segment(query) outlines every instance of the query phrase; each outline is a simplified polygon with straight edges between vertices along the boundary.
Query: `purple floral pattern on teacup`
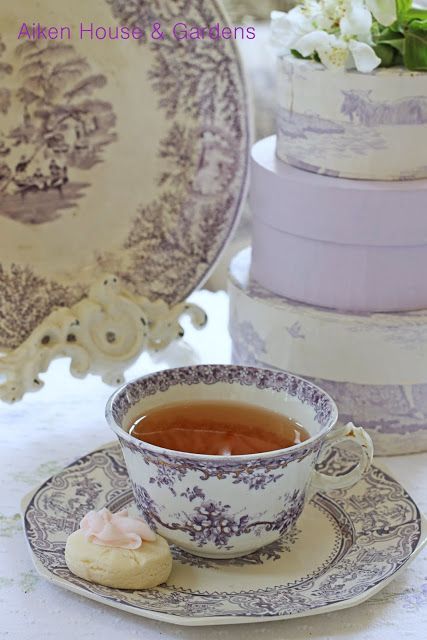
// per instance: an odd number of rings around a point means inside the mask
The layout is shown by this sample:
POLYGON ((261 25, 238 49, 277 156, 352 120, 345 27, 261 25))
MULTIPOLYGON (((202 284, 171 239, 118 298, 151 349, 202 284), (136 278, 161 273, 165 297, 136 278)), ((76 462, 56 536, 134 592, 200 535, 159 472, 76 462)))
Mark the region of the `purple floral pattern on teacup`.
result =
POLYGON ((250 460, 242 462, 231 457, 227 459, 220 457, 217 461, 211 458, 207 461, 195 458, 176 457, 171 453, 152 451, 145 450, 143 442, 131 441, 118 436, 122 448, 141 456, 141 461, 150 468, 150 474, 149 483, 158 487, 167 487, 172 494, 176 496, 175 483, 184 479, 189 472, 197 472, 199 480, 206 481, 212 478, 216 478, 220 480, 231 479, 233 484, 245 484, 251 490, 265 489, 269 484, 277 482, 283 474, 273 474, 270 472, 283 470, 293 461, 301 462, 311 455, 318 455, 323 442, 317 440, 304 447, 291 449, 287 452, 276 453, 268 458, 250 460))
POLYGON ((297 541, 302 531, 295 526, 278 539, 272 543, 261 548, 254 552, 245 556, 229 559, 215 559, 196 556, 176 546, 172 545, 172 554, 175 561, 198 568, 214 568, 219 569, 224 566, 241 567, 252 565, 261 565, 269 561, 276 561, 280 560, 282 554, 291 551, 292 547, 297 541))
POLYGON ((191 488, 187 487, 185 491, 180 493, 180 496, 186 498, 191 502, 196 499, 199 498, 205 499, 205 493, 200 487, 196 486, 191 488))
POLYGON ((190 511, 183 511, 176 514, 173 521, 163 519, 159 505, 151 498, 149 493, 144 487, 132 482, 132 487, 137 507, 145 519, 156 531, 159 526, 171 531, 182 531, 189 535, 190 540, 196 543, 200 548, 210 543, 219 549, 223 548, 228 549, 232 548, 230 543, 234 537, 239 537, 253 530, 257 538, 265 532, 277 531, 281 536, 293 526, 303 510, 305 498, 304 492, 296 490, 290 493, 285 493, 279 502, 281 508, 271 520, 263 519, 264 512, 260 512, 257 518, 252 518, 247 514, 243 515, 234 512, 230 505, 218 500, 207 499, 204 493, 199 487, 187 488, 187 492, 179 494, 190 502, 199 501, 198 506, 192 506, 190 511))
POLYGON ((197 543, 200 548, 211 541, 217 547, 226 547, 230 538, 234 536, 239 536, 244 532, 249 520, 249 516, 247 515, 236 518, 231 511, 230 505, 224 504, 220 501, 206 501, 195 507, 194 512, 188 514, 184 514, 185 520, 183 524, 184 529, 189 532, 191 540, 197 543))
POLYGON ((117 425, 121 425, 123 419, 134 404, 142 399, 160 392, 164 392, 177 385, 213 385, 219 383, 225 383, 246 386, 253 386, 259 389, 267 389, 280 393, 285 393, 312 407, 315 413, 316 420, 321 426, 325 426, 329 423, 334 412, 334 405, 326 394, 306 380, 285 372, 275 371, 253 367, 233 365, 200 365, 192 367, 187 367, 165 370, 136 380, 128 384, 114 395, 112 406, 112 415, 117 425))

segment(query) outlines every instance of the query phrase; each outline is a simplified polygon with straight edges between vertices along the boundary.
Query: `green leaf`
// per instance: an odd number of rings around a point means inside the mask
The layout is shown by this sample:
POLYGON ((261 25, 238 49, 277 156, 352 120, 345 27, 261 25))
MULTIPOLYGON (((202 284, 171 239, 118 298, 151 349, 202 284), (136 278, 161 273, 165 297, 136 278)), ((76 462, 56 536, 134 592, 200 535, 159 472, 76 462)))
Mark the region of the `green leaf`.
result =
POLYGON ((320 58, 317 52, 313 52, 313 53, 307 56, 303 56, 300 52, 295 49, 291 49, 290 52, 293 56, 299 59, 312 60, 313 60, 320 63, 320 58))
POLYGON ((404 53, 405 47, 405 38, 403 32, 395 25, 390 26, 392 27, 381 28, 374 37, 375 46, 386 45, 394 49, 395 53, 393 53, 393 59, 391 62, 390 59, 391 53, 386 49, 384 50, 380 48, 374 47, 378 55, 383 61, 383 66, 392 66, 398 64, 396 55, 397 51, 401 57, 404 53))
POLYGON ((388 40, 386 39, 378 41, 378 45, 387 45, 391 47, 395 50, 399 52, 400 54, 404 55, 405 51, 405 38, 403 37, 399 37, 401 38, 397 38, 388 40))
POLYGON ((412 6, 412 0, 396 0, 396 10, 397 14, 398 22, 402 24, 407 23, 406 17, 412 6))
POLYGON ((381 65, 379 66, 386 67, 390 67, 395 66, 395 55, 396 51, 393 47, 388 44, 379 43, 373 47, 376 54, 381 60, 381 65))
POLYGON ((419 20, 423 21, 427 20, 427 9, 426 9, 411 7, 409 11, 408 10, 406 14, 406 19, 408 23, 412 22, 414 20, 419 20))
POLYGON ((413 26, 415 30, 420 32, 425 31, 427 31, 427 16, 425 19, 421 20, 415 20, 411 22, 408 26, 409 28, 413 26))
POLYGON ((290 49, 290 53, 295 57, 299 59, 304 59, 304 57, 300 52, 295 49, 290 49))
POLYGON ((388 27, 381 27, 381 28, 375 37, 381 40, 388 40, 401 37, 402 39, 404 36, 404 28, 400 26, 396 23, 388 27))
POLYGON ((427 20, 413 20, 407 27, 405 33, 405 38, 406 42, 405 46, 404 59, 405 65, 408 69, 413 70, 427 71, 427 20))

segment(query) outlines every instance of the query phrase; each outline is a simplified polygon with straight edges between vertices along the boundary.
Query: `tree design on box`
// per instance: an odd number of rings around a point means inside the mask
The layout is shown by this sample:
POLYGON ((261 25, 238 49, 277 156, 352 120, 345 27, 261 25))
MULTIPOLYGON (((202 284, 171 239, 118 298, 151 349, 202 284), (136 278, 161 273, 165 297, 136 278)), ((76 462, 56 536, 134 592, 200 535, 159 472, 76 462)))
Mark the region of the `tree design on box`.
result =
POLYGON ((233 332, 233 358, 235 362, 243 363, 247 365, 252 365, 256 366, 262 358, 262 356, 266 354, 267 350, 265 341, 260 336, 251 322, 247 320, 240 322, 236 316, 236 310, 234 310, 231 324, 235 328, 233 332))
POLYGON ((7 52, 4 43, 0 40, 0 55, 12 61, 0 64, 0 81, 7 86, 0 86, 0 121, 9 122, 11 115, 15 116, 15 124, 6 131, 0 126, 0 213, 24 224, 41 224, 56 219, 62 210, 71 210, 90 184, 83 174, 102 161, 102 149, 115 140, 114 126, 115 118, 111 104, 98 98, 97 93, 108 83, 105 75, 93 73, 89 62, 77 53, 72 45, 53 41, 32 40, 19 43, 12 52, 7 52), (8 88, 8 79, 10 87, 17 76, 21 80, 18 88, 8 88))
POLYGON ((348 118, 351 123, 355 122, 366 127, 416 125, 427 124, 427 98, 423 96, 416 96, 409 98, 400 98, 394 101, 372 100, 372 90, 343 90, 342 93, 344 97, 341 108, 341 112, 348 118))

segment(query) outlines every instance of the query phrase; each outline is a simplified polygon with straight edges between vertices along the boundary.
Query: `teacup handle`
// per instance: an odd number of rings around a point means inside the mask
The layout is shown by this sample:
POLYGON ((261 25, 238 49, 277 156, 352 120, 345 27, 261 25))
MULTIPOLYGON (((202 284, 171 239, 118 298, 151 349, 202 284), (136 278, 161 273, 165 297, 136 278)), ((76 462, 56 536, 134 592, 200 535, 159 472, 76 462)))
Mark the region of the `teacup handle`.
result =
POLYGON ((358 444, 360 448, 360 459, 358 465, 347 473, 340 476, 333 476, 325 474, 315 470, 312 477, 308 493, 309 498, 317 492, 351 487, 359 481, 369 468, 373 458, 373 446, 371 438, 365 430, 360 427, 356 427, 353 423, 349 423, 334 430, 328 435, 323 446, 330 447, 340 442, 347 441, 352 441, 358 444))

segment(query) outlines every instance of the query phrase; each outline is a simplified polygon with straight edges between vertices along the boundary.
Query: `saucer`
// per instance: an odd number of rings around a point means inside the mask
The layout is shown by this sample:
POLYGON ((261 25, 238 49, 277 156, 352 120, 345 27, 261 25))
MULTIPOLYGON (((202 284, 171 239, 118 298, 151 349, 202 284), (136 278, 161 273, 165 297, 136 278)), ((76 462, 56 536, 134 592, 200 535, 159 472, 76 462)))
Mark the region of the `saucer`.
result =
MULTIPOLYGON (((214 625, 278 620, 317 614, 357 605, 383 588, 427 543, 427 521, 420 513, 418 507, 402 486, 377 464, 373 465, 364 479, 352 488, 315 494, 294 528, 280 540, 248 556, 230 560, 215 560, 196 557, 173 547, 174 566, 168 582, 154 589, 139 591, 118 590, 90 583, 71 574, 64 561, 64 550, 67 536, 77 528, 81 519, 90 509, 109 508, 113 511, 134 507, 131 489, 119 444, 109 443, 77 460, 26 496, 21 503, 25 533, 35 567, 40 575, 60 586, 97 601, 142 616, 180 625, 214 625)), ((355 464, 350 451, 331 451, 321 464, 322 469, 339 475, 355 464)))

